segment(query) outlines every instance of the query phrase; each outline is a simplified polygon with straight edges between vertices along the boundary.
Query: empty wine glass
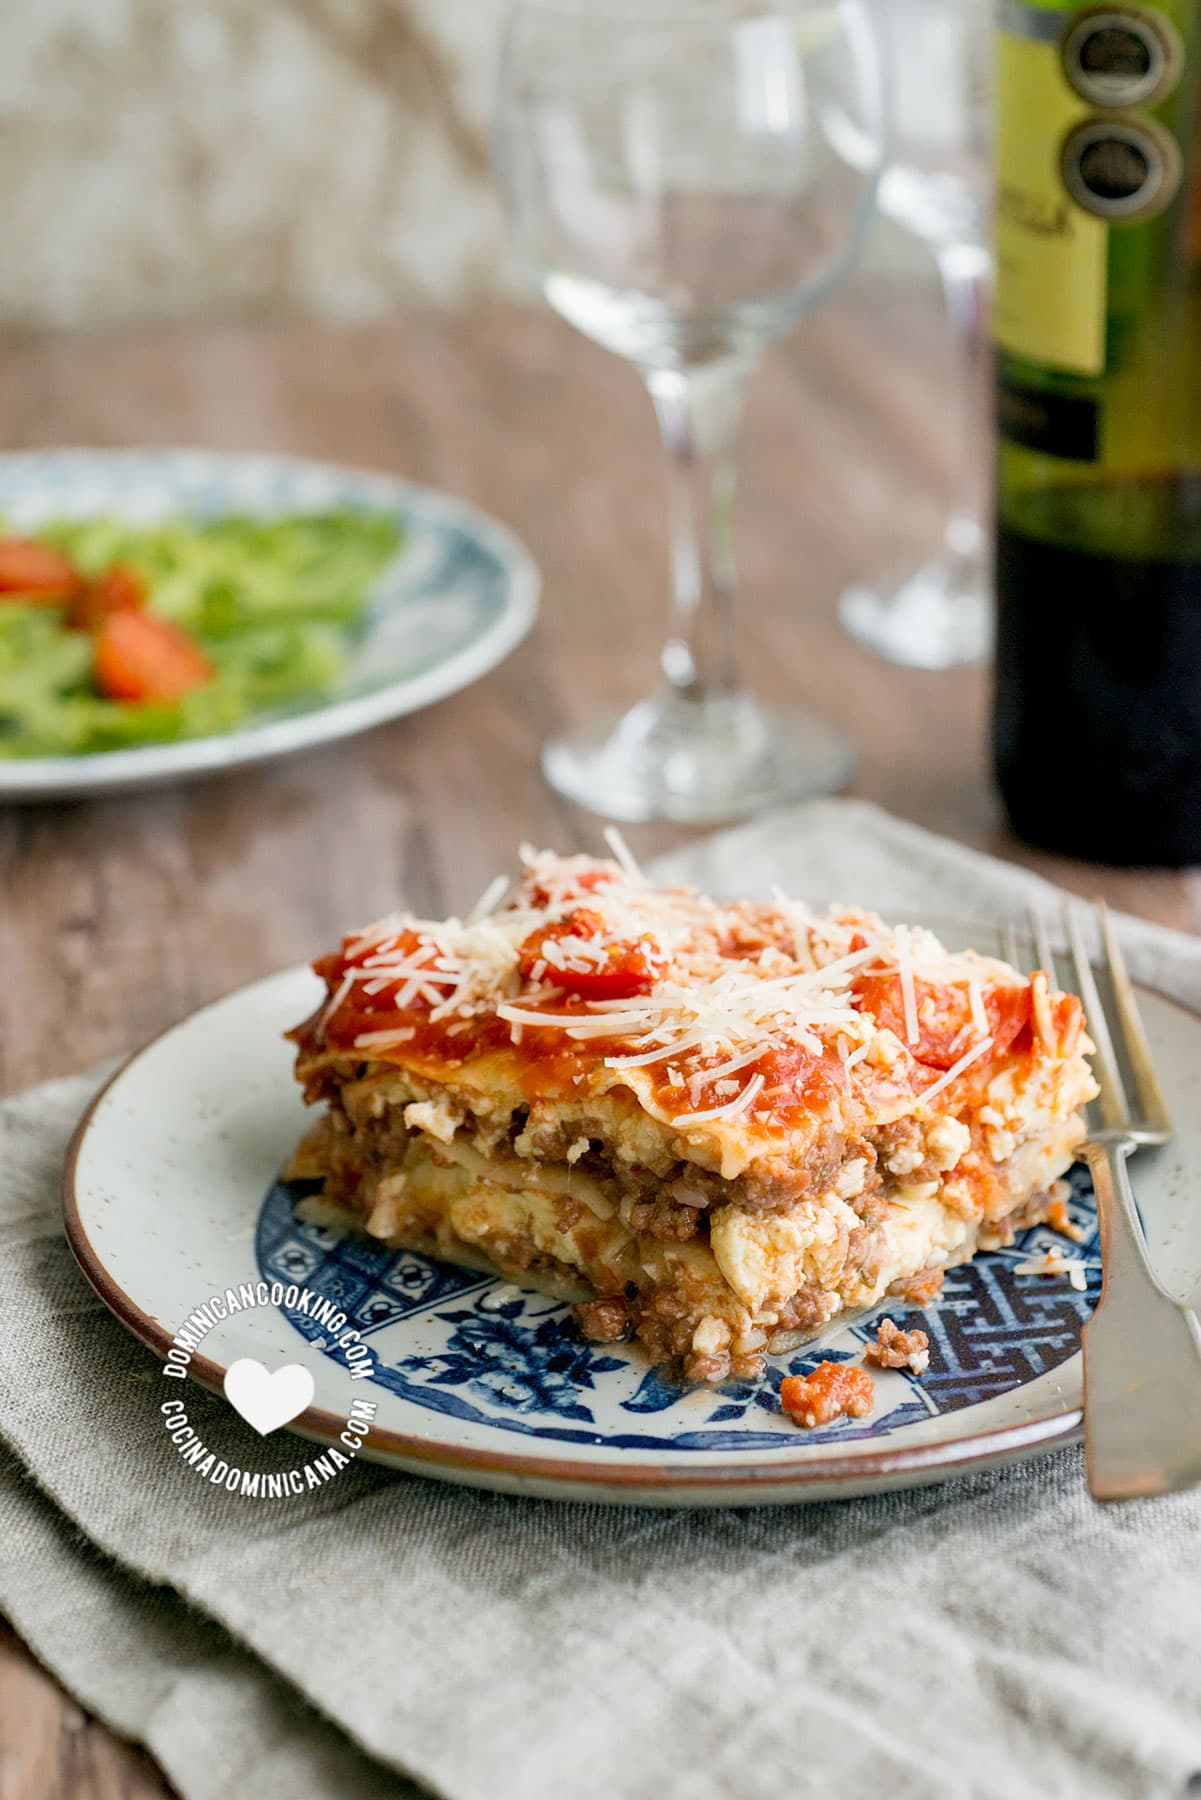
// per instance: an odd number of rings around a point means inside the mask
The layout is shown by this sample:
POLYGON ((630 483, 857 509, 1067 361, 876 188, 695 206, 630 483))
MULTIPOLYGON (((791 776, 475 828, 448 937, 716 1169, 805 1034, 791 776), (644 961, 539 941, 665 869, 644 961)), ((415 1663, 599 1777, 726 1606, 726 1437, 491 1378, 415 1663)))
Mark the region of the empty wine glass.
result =
POLYGON ((848 273, 867 227, 883 152, 882 65, 866 0, 527 0, 514 10, 503 54, 497 148, 516 238, 552 306, 587 335, 637 365, 649 389, 671 467, 671 615, 659 691, 623 714, 546 745, 542 765, 553 787, 587 808, 627 821, 660 818, 696 822, 732 817, 841 785, 854 763, 843 732, 815 716, 776 717, 740 686, 734 643, 733 450, 746 384, 760 353, 848 273))
POLYGON ((987 330, 992 268, 988 240, 992 8, 983 0, 882 0, 893 79, 893 154, 879 185, 879 210, 929 246, 937 265, 956 352, 960 431, 951 504, 940 549, 917 567, 886 569, 853 585, 840 599, 840 617, 847 632, 893 662, 934 669, 983 660, 992 640, 992 610, 985 521, 989 472, 987 419, 991 400, 992 351, 987 330))

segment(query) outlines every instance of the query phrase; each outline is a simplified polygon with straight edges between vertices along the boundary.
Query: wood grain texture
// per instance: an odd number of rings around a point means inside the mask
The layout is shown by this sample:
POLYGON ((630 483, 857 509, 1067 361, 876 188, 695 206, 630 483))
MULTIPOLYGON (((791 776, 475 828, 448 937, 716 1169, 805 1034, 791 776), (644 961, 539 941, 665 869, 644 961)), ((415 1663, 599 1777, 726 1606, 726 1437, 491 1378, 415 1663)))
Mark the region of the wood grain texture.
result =
POLYGON ((82 1711, 33 1660, 18 1639, 0 1621, 0 1800, 109 1800, 166 1800, 173 1793, 146 1754, 116 1738, 82 1711))
MULTIPOLYGON (((545 789, 535 756, 546 734, 598 704, 630 699, 651 685, 663 622, 666 549, 662 475, 651 414, 635 376, 540 313, 497 308, 458 318, 418 315, 361 328, 211 326, 91 337, 20 336, 0 340, 0 427, 9 446, 160 443, 295 451, 381 468, 452 490, 500 514, 526 539, 545 573, 544 618, 528 643, 471 693, 349 743, 262 769, 139 798, 0 811, 0 990, 5 994, 0 1090, 8 1091, 125 1051, 217 993, 324 948, 345 928, 398 903, 433 912, 468 905, 524 838, 565 848, 596 847, 598 826, 545 789)), ((939 317, 924 301, 855 296, 828 309, 772 354, 752 394, 743 461, 741 544, 746 671, 777 704, 810 704, 851 719, 863 753, 854 791, 924 825, 1037 868, 1069 887, 1173 925, 1195 928, 1201 916, 1199 877, 1098 870, 1034 855, 1007 838, 986 773, 986 674, 925 675, 881 665, 839 634, 832 609, 842 584, 878 563, 915 560, 938 540, 954 431, 939 317)), ((165 1792, 5 1639, 0 1646, 0 1800, 94 1800, 165 1792)), ((651 827, 629 833, 640 855, 681 842, 682 832, 651 827)))

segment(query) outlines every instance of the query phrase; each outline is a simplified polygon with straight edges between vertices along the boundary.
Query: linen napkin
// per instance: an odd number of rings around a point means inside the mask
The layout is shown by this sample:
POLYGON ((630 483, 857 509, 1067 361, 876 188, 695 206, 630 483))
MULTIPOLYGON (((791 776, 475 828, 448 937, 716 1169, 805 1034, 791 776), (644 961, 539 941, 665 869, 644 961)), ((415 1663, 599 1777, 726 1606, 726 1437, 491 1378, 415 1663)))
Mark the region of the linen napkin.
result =
MULTIPOLYGON (((0 1429, 0 1608, 84 1704, 152 1751, 186 1800, 350 1800, 430 1789, 450 1799, 777 1800, 779 1795, 985 1796, 987 1800, 1185 1795, 1201 1788, 1201 1494, 1100 1510, 1087 1498, 1078 1451, 1068 1451, 942 1486, 811 1508, 664 1512, 513 1500, 356 1465, 323 1488, 278 1508, 236 1499, 195 1480, 156 1427, 157 1364, 95 1302, 61 1239, 56 1183, 68 1134, 98 1077, 49 1084, 0 1107, 0 1429)), ((865 901, 891 913, 991 919, 1048 890, 1033 878, 853 803, 831 801, 775 817, 673 855, 661 872, 727 892, 769 887, 865 901)), ((1201 1005, 1201 943, 1127 920, 1123 936, 1135 972, 1201 1005)), ((227 1407, 193 1387, 188 1408, 198 1430, 231 1430, 227 1407)), ((256 1467, 274 1451, 255 1439, 256 1467)), ((275 1440, 283 1468, 295 1447, 275 1440)))

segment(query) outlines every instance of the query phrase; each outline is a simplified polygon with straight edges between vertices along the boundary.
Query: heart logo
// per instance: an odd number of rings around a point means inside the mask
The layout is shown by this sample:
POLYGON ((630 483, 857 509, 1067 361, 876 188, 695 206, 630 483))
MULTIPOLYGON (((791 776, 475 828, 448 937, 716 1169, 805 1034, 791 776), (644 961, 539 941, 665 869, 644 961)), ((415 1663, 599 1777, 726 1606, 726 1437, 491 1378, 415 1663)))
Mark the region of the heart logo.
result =
POLYGON ((271 1372, 254 1358, 240 1358, 226 1372, 223 1384, 225 1396, 233 1407, 254 1430, 264 1437, 286 1425, 306 1409, 313 1399, 315 1382, 309 1370, 299 1365, 286 1365, 271 1372))

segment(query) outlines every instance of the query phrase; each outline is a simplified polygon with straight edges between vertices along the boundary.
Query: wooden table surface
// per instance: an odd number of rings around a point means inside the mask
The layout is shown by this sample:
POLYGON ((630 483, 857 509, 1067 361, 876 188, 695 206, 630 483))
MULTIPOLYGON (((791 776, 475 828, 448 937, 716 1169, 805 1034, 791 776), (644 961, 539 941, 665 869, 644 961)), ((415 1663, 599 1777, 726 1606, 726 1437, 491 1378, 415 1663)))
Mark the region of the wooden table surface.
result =
MULTIPOLYGON (((513 524, 544 570, 544 617, 510 662, 467 694, 353 741, 261 769, 140 797, 0 811, 0 990, 5 996, 0 1091, 10 1091, 129 1049, 214 995, 326 947, 346 928, 400 903, 431 913, 470 904, 523 838, 565 849, 596 847, 598 825, 548 792, 536 767, 539 742, 595 705, 633 698, 651 684, 663 625, 664 499, 653 421, 635 376, 541 312, 494 308, 460 318, 422 315, 365 327, 215 325, 121 335, 0 337, 0 440, 6 446, 178 444, 289 451, 389 470, 469 497, 513 524)), ((1179 927, 1201 924, 1198 876, 1102 871, 1029 854, 1006 836, 987 775, 985 673, 918 674, 881 665, 843 637, 833 619, 839 587, 879 562, 915 560, 937 542, 955 437, 949 366, 938 308, 924 296, 867 296, 865 289, 829 308, 773 353, 753 392, 746 429, 740 525, 746 671, 776 702, 816 705, 851 722, 863 754, 852 791, 952 837, 1026 862, 1068 886, 1179 927)), ((104 1800, 166 1793, 150 1762, 83 1715, 11 1635, 0 1635, 0 1800, 104 1800)), ((681 832, 647 827, 627 834, 642 856, 682 840, 681 832)))

